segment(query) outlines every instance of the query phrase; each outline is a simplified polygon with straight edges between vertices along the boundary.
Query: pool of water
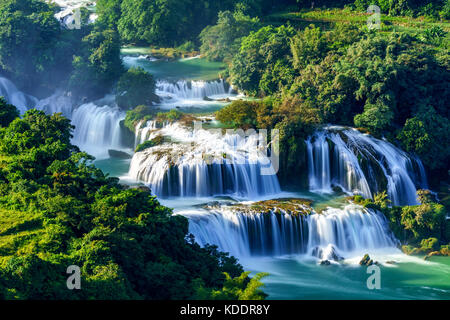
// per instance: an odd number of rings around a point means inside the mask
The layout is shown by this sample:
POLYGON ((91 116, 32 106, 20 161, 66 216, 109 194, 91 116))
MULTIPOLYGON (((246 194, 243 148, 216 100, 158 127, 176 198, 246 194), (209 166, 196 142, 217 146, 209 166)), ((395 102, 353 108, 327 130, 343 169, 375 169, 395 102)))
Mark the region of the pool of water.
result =
POLYGON ((170 61, 163 59, 152 61, 143 57, 150 54, 150 49, 148 48, 131 47, 131 48, 122 48, 122 54, 125 67, 140 67, 144 69, 155 76, 156 78, 170 80, 205 80, 205 81, 218 79, 219 73, 225 69, 225 64, 218 62, 212 62, 200 57, 180 59, 174 61, 170 61))

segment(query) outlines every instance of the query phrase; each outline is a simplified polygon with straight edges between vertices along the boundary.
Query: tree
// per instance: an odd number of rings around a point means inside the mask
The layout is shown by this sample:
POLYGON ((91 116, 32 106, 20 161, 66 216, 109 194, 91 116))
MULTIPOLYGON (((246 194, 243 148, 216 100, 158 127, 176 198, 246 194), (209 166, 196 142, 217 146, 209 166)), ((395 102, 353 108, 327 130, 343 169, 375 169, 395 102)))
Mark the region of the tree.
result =
POLYGON ((207 59, 212 60, 231 62, 231 61, 235 54, 239 51, 240 43, 243 37, 247 36, 251 31, 255 31, 259 25, 259 18, 252 18, 239 11, 233 13, 229 11, 224 11, 218 13, 218 21, 216 25, 207 27, 201 32, 199 36, 201 43, 200 51, 207 59))
POLYGON ((430 169, 449 169, 450 146, 450 125, 448 119, 437 114, 433 107, 428 106, 423 111, 418 113, 415 117, 408 119, 397 137, 401 142, 404 149, 409 152, 417 154, 430 169))
POLYGON ((305 28, 302 32, 298 32, 291 40, 291 47, 293 58, 293 66, 298 69, 302 69, 309 64, 314 64, 318 63, 327 55, 328 49, 328 44, 327 40, 322 33, 320 28, 315 28, 314 25, 309 25, 311 26, 305 28))
MULTIPOLYGON (((92 164, 93 157, 80 152, 70 142, 72 127, 67 119, 58 114, 49 116, 40 111, 30 110, 24 114, 23 119, 17 118, 0 131, 0 155, 2 162, 0 169, 0 241, 2 248, 0 255, 0 285, 2 298, 9 299, 187 299, 194 297, 201 282, 203 291, 211 298, 212 292, 222 289, 228 281, 224 273, 231 278, 239 277, 244 271, 236 259, 212 246, 200 247, 188 233, 188 220, 184 217, 172 214, 172 210, 161 205, 148 188, 122 186, 117 178, 110 178, 92 164), (83 282, 83 290, 68 291, 66 285, 66 270, 69 265, 79 265, 83 282)), ((239 293, 251 298, 266 297, 259 289, 259 277, 252 281, 246 274, 243 284, 239 283, 239 293)))
POLYGON ((158 101, 158 97, 155 93, 156 85, 155 81, 152 75, 148 73, 142 68, 131 68, 120 78, 116 86, 116 101, 119 106, 124 109, 131 109, 139 105, 151 105, 153 101, 158 101))
POLYGON ((121 15, 117 23, 117 27, 121 37, 125 41, 131 43, 142 43, 165 46, 176 46, 186 42, 188 40, 194 40, 200 32, 208 25, 214 23, 219 11, 229 10, 233 8, 236 1, 232 0, 221 1, 193 0, 180 1, 174 0, 161 0, 157 1, 149 0, 124 0, 121 4, 121 15))
POLYGON ((258 102, 238 100, 234 101, 229 105, 216 112, 216 119, 226 124, 232 125, 236 128, 244 128, 242 129, 256 128, 257 125, 256 114, 259 104, 258 102))
POLYGON ((38 0, 5 0, 0 3, 0 67, 5 72, 10 75, 12 79, 22 84, 26 84, 27 89, 32 89, 34 85, 47 80, 49 71, 54 70, 57 66, 56 52, 58 51, 56 45, 61 35, 61 29, 57 20, 53 17, 54 13, 53 9, 46 3, 38 0))
POLYGON ((14 119, 18 118, 20 114, 18 110, 15 106, 12 105, 7 103, 4 97, 0 97, 0 127, 7 127, 14 119))
POLYGON ((73 64, 74 70, 70 78, 69 86, 76 94, 91 98, 97 98, 101 97, 108 92, 123 73, 124 69, 120 55, 120 43, 117 32, 111 30, 102 30, 98 28, 82 39, 82 45, 81 54, 73 58, 73 64))
POLYGON ((286 72, 291 64, 290 61, 290 39, 295 33, 295 29, 291 27, 281 26, 276 28, 272 26, 266 26, 251 34, 243 39, 241 45, 239 52, 233 60, 230 69, 230 75, 232 83, 245 92, 251 95, 270 95, 279 89, 279 83, 288 84, 293 77, 290 72, 286 72), (262 88, 260 85, 262 79, 264 79, 262 88))

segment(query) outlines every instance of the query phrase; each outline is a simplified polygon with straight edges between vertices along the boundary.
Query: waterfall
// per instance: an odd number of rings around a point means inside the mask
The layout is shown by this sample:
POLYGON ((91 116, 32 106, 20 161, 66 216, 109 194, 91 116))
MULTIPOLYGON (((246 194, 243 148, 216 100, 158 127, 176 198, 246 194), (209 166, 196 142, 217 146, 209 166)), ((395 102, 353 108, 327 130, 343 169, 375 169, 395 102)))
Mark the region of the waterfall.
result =
POLYGON ((182 99, 202 99, 208 97, 227 94, 227 92, 225 88, 225 84, 223 80, 209 81, 188 81, 182 80, 175 82, 170 82, 163 80, 158 80, 156 87, 157 88, 156 93, 163 98, 166 97, 179 100, 182 99))
POLYGON ((354 253, 358 253, 373 249, 391 248, 396 246, 397 242, 390 232, 386 220, 381 213, 355 205, 348 205, 341 209, 329 208, 320 214, 314 213, 308 216, 296 215, 291 215, 279 210, 265 213, 232 210, 226 206, 209 211, 187 210, 179 213, 189 219, 189 232, 193 234, 197 242, 202 246, 209 244, 217 245, 221 251, 229 252, 238 257, 259 256, 257 255, 272 256, 299 254, 305 254, 318 257, 322 259, 336 259, 340 257, 349 257, 354 253))
POLYGON ((22 92, 18 90, 18 89, 12 82, 5 78, 0 77, 0 96, 3 96, 7 102, 17 107, 21 114, 24 114, 29 108, 33 108, 37 102, 37 99, 22 92))
POLYGON ((387 190, 389 198, 397 205, 407 205, 417 204, 416 195, 417 187, 427 188, 425 171, 420 160, 407 154, 386 141, 377 139, 354 130, 333 127, 317 132, 306 140, 308 156, 309 185, 311 191, 331 192, 332 186, 338 186, 348 193, 361 194, 366 197, 371 198, 373 194, 382 190, 387 190))
POLYGON ((135 128, 135 147, 145 142, 146 141, 151 140, 156 136, 151 134, 158 129, 158 122, 154 120, 150 120, 148 121, 142 121, 138 122, 135 128))
POLYGON ((106 156, 108 149, 121 149, 120 136, 121 130, 120 125, 120 121, 124 119, 125 115, 118 107, 111 107, 107 105, 99 106, 94 103, 88 103, 80 106, 73 111, 72 119, 72 123, 75 127, 73 143, 78 146, 83 150, 98 157, 106 156))
POLYGON ((62 113, 66 117, 70 119, 72 116, 73 102, 71 97, 61 91, 57 91, 57 92, 50 96, 37 102, 35 108, 43 111, 47 114, 62 113))
POLYGON ((249 198, 279 193, 280 189, 277 177, 273 169, 269 172, 272 167, 269 158, 259 148, 259 135, 252 135, 244 138, 238 134, 230 134, 222 135, 220 130, 197 130, 191 131, 176 124, 169 124, 159 130, 159 134, 171 138, 172 143, 156 146, 134 154, 130 167, 129 176, 137 180, 143 181, 148 184, 154 193, 160 197, 183 196, 196 197, 218 195, 235 195, 240 197, 249 198))

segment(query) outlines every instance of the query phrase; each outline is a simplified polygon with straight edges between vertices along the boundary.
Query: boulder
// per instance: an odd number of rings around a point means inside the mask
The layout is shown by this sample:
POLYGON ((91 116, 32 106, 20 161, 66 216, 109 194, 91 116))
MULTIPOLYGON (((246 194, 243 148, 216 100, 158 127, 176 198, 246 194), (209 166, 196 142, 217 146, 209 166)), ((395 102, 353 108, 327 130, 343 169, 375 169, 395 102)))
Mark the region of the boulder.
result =
MULTIPOLYGON (((359 263, 362 266, 369 266, 375 263, 374 262, 370 257, 368 254, 367 254, 366 253, 359 263)), ((374 264, 378 264, 377 262, 374 264)))
POLYGON ((117 150, 110 149, 109 148, 108 153, 111 158, 122 159, 131 159, 132 157, 131 155, 125 152, 117 150))
POLYGON ((320 265, 331 265, 331 262, 328 260, 322 260, 321 262, 320 260, 320 265))

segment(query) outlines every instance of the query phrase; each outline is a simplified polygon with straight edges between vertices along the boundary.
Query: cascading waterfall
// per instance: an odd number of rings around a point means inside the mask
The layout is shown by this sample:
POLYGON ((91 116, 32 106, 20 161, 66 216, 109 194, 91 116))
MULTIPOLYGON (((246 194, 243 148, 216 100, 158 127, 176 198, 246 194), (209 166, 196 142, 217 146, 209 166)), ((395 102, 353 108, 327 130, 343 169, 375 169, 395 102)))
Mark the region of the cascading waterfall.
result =
POLYGON ((117 107, 113 108, 107 105, 99 106, 93 103, 88 103, 80 106, 73 111, 72 119, 72 123, 75 127, 73 142, 85 151, 99 157, 106 155, 108 149, 122 149, 120 137, 121 132, 120 121, 124 119, 125 116, 121 110, 117 107))
POLYGON ((133 178, 147 183, 155 194, 161 197, 182 196, 194 197, 230 194, 246 198, 250 198, 279 193, 280 189, 277 177, 267 156, 258 149, 260 136, 256 135, 245 137, 235 134, 227 134, 223 137, 222 132, 202 130, 189 131, 178 124, 171 124, 162 128, 158 134, 172 138, 172 143, 156 146, 134 154, 130 167, 129 176, 133 178))
POLYGON ((25 94, 18 90, 12 82, 5 78, 0 78, 0 96, 4 96, 8 102, 16 106, 22 114, 29 108, 35 108, 43 111, 48 114, 61 113, 68 118, 72 120, 72 124, 75 126, 73 143, 78 146, 83 150, 97 157, 106 156, 109 149, 123 149, 120 140, 121 129, 120 128, 120 121, 124 119, 125 115, 119 108, 115 106, 114 97, 110 95, 96 102, 87 103, 80 106, 76 107, 70 96, 62 91, 59 91, 44 99, 40 100, 25 94))
POLYGON ((21 114, 24 114, 28 109, 33 108, 36 104, 38 100, 37 99, 18 90, 18 88, 9 80, 0 76, 0 96, 3 96, 7 102, 17 107, 21 114))
POLYGON ((70 119, 72 116, 72 112, 74 104, 70 96, 60 91, 59 91, 48 97, 37 102, 35 108, 43 111, 48 114, 61 113, 66 117, 70 119))
POLYGON ((406 205, 416 204, 416 186, 426 188, 426 180, 424 168, 420 160, 410 156, 386 141, 377 139, 354 130, 338 128, 330 128, 317 132, 306 141, 308 156, 309 184, 311 192, 331 192, 333 185, 341 187, 345 191, 349 193, 361 194, 366 197, 372 197, 374 193, 386 189, 391 200, 397 205, 406 205))
POLYGON ((297 215, 291 215, 279 210, 266 213, 260 213, 230 210, 227 206, 212 211, 187 210, 179 213, 189 218, 189 232, 193 234, 200 245, 213 244, 218 246, 220 250, 228 252, 238 257, 243 257, 263 255, 275 256, 291 254, 305 254, 315 256, 321 259, 335 259, 339 257, 348 257, 355 253, 359 253, 365 250, 396 247, 397 242, 388 229, 387 222, 381 213, 355 205, 347 205, 343 209, 329 208, 320 214, 314 213, 307 216, 297 215))
POLYGON ((158 122, 155 120, 151 120, 147 121, 139 121, 135 128, 135 147, 138 145, 143 143, 148 140, 151 140, 156 136, 151 134, 156 131, 158 128, 158 122))
POLYGON ((224 95, 228 93, 225 88, 225 83, 223 80, 209 81, 188 81, 182 80, 175 82, 171 82, 163 80, 158 80, 156 87, 156 93, 163 98, 166 97, 179 100, 184 99, 202 99, 208 97, 220 95, 224 95))

